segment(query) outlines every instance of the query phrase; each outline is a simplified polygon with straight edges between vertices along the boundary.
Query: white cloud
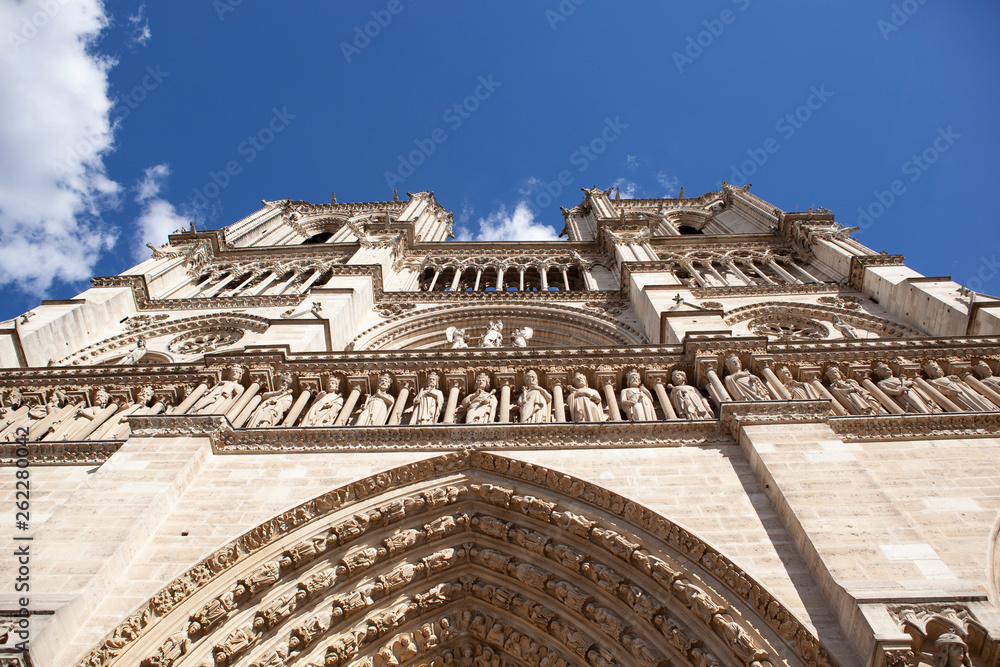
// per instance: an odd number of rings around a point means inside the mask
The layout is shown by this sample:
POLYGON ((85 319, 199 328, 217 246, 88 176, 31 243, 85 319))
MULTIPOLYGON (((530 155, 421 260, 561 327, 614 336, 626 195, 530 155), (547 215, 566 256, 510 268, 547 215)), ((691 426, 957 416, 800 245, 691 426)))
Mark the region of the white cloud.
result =
POLYGON ((612 188, 619 188, 621 198, 626 199, 633 199, 637 197, 638 185, 634 182, 630 181, 623 177, 621 177, 612 183, 612 188))
POLYGON ((135 45, 144 46, 148 43, 152 36, 148 19, 145 15, 145 2, 138 7, 136 14, 127 16, 130 32, 129 39, 130 45, 135 45))
POLYGON ((664 190, 664 197, 669 198, 676 198, 678 194, 679 180, 677 177, 667 175, 665 172, 661 171, 656 174, 657 181, 664 190))
POLYGON ((159 164, 145 170, 143 178, 137 183, 135 201, 144 205, 142 213, 135 223, 136 234, 133 255, 139 261, 146 259, 149 253, 146 242, 159 246, 166 241, 169 234, 178 229, 187 227, 188 219, 180 214, 172 204, 158 196, 166 185, 166 180, 170 173, 169 165, 159 164))
POLYGON ((541 241, 558 239, 558 232, 552 227, 541 223, 535 220, 533 211, 529 207, 526 201, 520 201, 511 213, 504 204, 484 218, 479 219, 479 232, 474 235, 466 230, 461 230, 466 233, 464 238, 460 235, 458 240, 495 241, 541 241))
POLYGON ((54 281, 77 282, 90 277, 101 252, 113 247, 118 231, 99 220, 101 211, 116 205, 121 186, 108 178, 102 160, 113 148, 113 129, 108 116, 113 103, 108 94, 107 72, 114 63, 92 52, 95 40, 108 21, 101 0, 44 3, 0 1, 0 33, 7 43, 0 46, 0 139, 0 287, 13 284, 34 297, 43 297, 54 281))
POLYGON ((626 165, 628 169, 634 169, 638 168, 638 161, 637 156, 633 155, 626 155, 626 165))

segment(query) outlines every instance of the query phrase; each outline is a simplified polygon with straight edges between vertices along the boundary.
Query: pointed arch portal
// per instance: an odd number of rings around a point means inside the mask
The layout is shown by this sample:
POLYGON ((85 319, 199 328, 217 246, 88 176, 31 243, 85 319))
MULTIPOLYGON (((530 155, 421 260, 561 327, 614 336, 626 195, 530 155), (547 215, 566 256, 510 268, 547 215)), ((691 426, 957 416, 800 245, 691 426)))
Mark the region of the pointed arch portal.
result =
POLYGON ((92 651, 79 665, 141 665, 148 667, 439 666, 619 666, 716 665, 728 667, 828 666, 835 663, 813 634, 745 572, 700 539, 665 518, 599 486, 541 467, 485 452, 467 450, 415 462, 336 489, 273 518, 214 553, 159 592, 92 651))

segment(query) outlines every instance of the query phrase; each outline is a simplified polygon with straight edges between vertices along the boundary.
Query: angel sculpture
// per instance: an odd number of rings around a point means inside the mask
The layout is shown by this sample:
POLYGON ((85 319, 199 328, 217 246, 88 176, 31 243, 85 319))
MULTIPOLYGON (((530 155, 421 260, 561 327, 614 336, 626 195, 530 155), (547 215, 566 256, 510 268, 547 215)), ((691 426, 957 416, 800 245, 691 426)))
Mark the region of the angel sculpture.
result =
POLYGON ((480 347, 489 348, 497 348, 501 347, 502 339, 503 322, 500 320, 495 321, 490 321, 487 332, 482 337, 480 343, 480 347))
POLYGON ((452 343, 452 349, 466 348, 469 346, 466 342, 467 333, 465 329, 452 326, 446 329, 446 338, 449 343, 452 343))
POLYGON ((515 330, 511 337, 511 342, 514 347, 527 347, 529 341, 533 336, 533 329, 529 327, 520 327, 515 330))

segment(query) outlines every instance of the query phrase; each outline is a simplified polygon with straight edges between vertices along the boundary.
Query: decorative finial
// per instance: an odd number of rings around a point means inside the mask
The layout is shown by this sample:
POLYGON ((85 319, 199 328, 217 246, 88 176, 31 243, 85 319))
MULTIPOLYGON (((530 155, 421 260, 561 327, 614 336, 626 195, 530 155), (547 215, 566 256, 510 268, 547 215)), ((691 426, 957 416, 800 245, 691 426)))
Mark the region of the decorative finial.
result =
POLYGON ((399 202, 398 191, 395 189, 394 188, 393 195, 393 201, 395 202, 399 202))
POLYGON ((680 199, 684 199, 684 190, 683 186, 681 186, 679 192, 679 197, 680 199))
POLYGON ((336 193, 334 192, 332 192, 331 197, 331 204, 337 204, 338 202, 337 203, 336 193))

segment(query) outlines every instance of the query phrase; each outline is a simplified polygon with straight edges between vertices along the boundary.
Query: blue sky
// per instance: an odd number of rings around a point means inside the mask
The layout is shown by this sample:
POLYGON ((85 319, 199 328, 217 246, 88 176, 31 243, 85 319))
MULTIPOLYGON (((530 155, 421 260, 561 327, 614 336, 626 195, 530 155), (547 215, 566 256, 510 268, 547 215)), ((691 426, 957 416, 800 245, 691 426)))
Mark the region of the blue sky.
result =
POLYGON ((259 207, 259 200, 289 198, 316 202, 385 200, 408 191, 433 190, 441 204, 455 212, 461 238, 502 239, 547 238, 563 227, 559 207, 578 203, 581 187, 616 185, 636 197, 695 196, 727 182, 753 182, 753 192, 786 210, 828 207, 842 224, 865 226, 858 238, 873 248, 906 255, 908 264, 925 275, 945 276, 988 293, 1000 293, 1000 234, 988 208, 997 174, 1000 53, 1000 5, 994 1, 899 0, 658 2, 579 0, 437 3, 412 0, 256 2, 233 0, 115 0, 0 0, 0 286, 5 294, 0 319, 16 316, 46 299, 67 299, 87 288, 89 276, 118 274, 149 255, 144 242, 163 243, 167 233, 193 219, 200 228, 225 226, 259 207), (563 169, 573 174, 569 187, 557 183, 563 169))

